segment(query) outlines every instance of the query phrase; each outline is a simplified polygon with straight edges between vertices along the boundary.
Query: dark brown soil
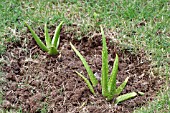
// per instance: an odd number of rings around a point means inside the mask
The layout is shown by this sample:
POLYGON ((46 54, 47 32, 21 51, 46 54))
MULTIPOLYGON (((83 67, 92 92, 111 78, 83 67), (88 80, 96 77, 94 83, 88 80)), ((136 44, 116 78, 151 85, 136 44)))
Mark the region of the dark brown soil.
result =
MULTIPOLYGON (((116 52, 119 56, 119 70, 117 78, 117 85, 124 81, 126 77, 130 77, 127 85, 122 94, 135 91, 136 92, 140 91, 146 93, 142 96, 138 95, 138 96, 134 98, 121 103, 117 105, 114 105, 113 102, 108 102, 102 97, 101 92, 101 88, 99 84, 95 89, 96 93, 96 96, 92 95, 88 88, 84 82, 74 71, 82 72, 86 77, 87 75, 86 71, 81 62, 69 45, 71 41, 75 46, 81 53, 86 59, 95 74, 101 75, 101 51, 102 49, 101 36, 97 35, 92 38, 86 37, 79 41, 73 38, 75 36, 70 33, 66 33, 64 28, 61 33, 61 40, 59 48, 61 54, 54 56, 50 56, 46 53, 40 50, 33 39, 30 33, 23 35, 20 42, 12 43, 8 44, 7 51, 2 57, 7 61, 3 63, 1 70, 5 72, 5 77, 7 82, 3 84, 4 100, 2 106, 7 109, 11 108, 16 109, 21 107, 23 112, 36 113, 40 113, 40 109, 47 105, 47 109, 49 113, 117 113, 126 113, 131 112, 137 107, 139 107, 145 104, 149 101, 153 99, 156 94, 156 92, 160 90, 163 80, 157 77, 152 75, 150 67, 150 63, 145 57, 144 52, 140 52, 136 55, 129 52, 125 50, 120 50, 117 45, 107 38, 107 42, 109 53, 109 66, 111 71, 114 60, 116 52)), ((43 40, 43 31, 39 30, 39 35, 43 40)))

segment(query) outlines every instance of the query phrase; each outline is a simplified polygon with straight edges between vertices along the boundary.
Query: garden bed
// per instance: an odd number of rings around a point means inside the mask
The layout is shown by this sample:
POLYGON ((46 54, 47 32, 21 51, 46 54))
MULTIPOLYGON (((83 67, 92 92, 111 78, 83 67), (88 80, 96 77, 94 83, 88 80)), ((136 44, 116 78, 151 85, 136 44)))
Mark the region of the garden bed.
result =
MULTIPOLYGON (((123 102, 117 105, 114 105, 114 100, 110 102, 106 101, 101 94, 101 86, 99 85, 95 88, 96 96, 92 95, 88 88, 82 79, 74 72, 76 71, 80 72, 87 76, 87 73, 82 63, 78 57, 71 48, 69 44, 71 42, 80 52, 86 59, 95 74, 96 75, 101 76, 102 56, 102 40, 101 35, 95 35, 92 37, 84 37, 80 40, 75 39, 73 33, 66 33, 63 27, 60 37, 61 37, 59 49, 61 54, 54 56, 50 56, 39 48, 33 39, 30 33, 23 34, 20 41, 13 43, 9 43, 7 47, 7 51, 2 57, 7 61, 3 63, 1 71, 5 72, 6 83, 3 84, 4 98, 2 106, 3 108, 10 109, 10 108, 17 109, 21 108, 23 112, 38 113, 46 106, 49 113, 64 113, 68 112, 77 113, 88 113, 92 112, 101 113, 108 113, 117 112, 124 113, 132 112, 136 108, 145 105, 149 101, 153 100, 156 94, 160 89, 164 81, 157 76, 152 76, 150 63, 147 59, 144 52, 140 51, 138 54, 134 54, 126 50, 120 49, 119 46, 107 37, 107 42, 109 55, 109 66, 110 72, 114 61, 116 52, 119 56, 119 69, 117 79, 117 86, 124 81, 126 77, 130 77, 128 82, 125 88, 122 93, 123 94, 130 92, 136 92, 140 91, 145 93, 143 96, 139 95, 132 99, 123 102)), ((43 30, 36 31, 43 41, 43 30)), ((51 35, 54 29, 52 28, 51 35)))

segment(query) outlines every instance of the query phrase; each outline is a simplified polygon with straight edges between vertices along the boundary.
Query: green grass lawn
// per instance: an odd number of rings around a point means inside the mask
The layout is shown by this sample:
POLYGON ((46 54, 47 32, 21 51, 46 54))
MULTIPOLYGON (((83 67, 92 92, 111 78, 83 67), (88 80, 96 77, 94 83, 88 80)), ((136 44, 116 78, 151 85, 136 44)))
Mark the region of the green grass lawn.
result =
POLYGON ((136 52, 139 50, 144 50, 147 54, 148 60, 149 58, 152 62, 153 71, 152 74, 162 76, 167 78, 167 84, 164 89, 165 90, 159 92, 159 96, 152 102, 148 105, 136 110, 135 113, 161 113, 168 113, 170 110, 170 90, 168 87, 170 79, 169 75, 170 75, 169 67, 170 63, 170 4, 169 0, 98 0, 57 0, 1 0, 0 3, 0 43, 0 54, 4 54, 6 47, 5 42, 12 41, 18 41, 21 34, 25 32, 26 28, 23 23, 25 21, 29 23, 35 29, 40 26, 43 26, 45 22, 49 22, 48 26, 58 24, 62 19, 67 26, 75 24, 80 28, 74 29, 69 26, 68 31, 76 33, 74 33, 76 37, 81 39, 81 35, 82 36, 91 32, 98 32, 100 28, 99 26, 102 25, 105 29, 107 35, 111 35, 108 33, 113 32, 117 35, 113 38, 118 41, 123 48, 136 52))

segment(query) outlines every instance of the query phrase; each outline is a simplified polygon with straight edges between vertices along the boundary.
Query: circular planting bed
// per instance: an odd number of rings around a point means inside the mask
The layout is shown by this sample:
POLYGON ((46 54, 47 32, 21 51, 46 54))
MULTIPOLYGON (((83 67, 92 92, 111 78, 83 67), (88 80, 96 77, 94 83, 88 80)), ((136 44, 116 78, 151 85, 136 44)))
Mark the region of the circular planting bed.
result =
MULTIPOLYGON (((83 37, 80 41, 73 38, 74 36, 70 33, 66 33, 63 27, 60 36, 60 44, 59 46, 60 54, 54 56, 50 56, 39 48, 33 39, 30 33, 23 34, 19 42, 11 43, 8 44, 6 53, 2 56, 5 61, 2 65, 1 70, 5 73, 4 76, 7 80, 1 85, 3 85, 2 89, 4 93, 2 107, 6 109, 22 109, 23 113, 27 112, 32 113, 40 113, 42 109, 47 109, 48 113, 90 113, 94 112, 99 113, 110 113, 117 112, 124 113, 132 112, 136 108, 146 104, 146 103, 154 98, 156 94, 160 89, 163 83, 163 80, 155 76, 151 76, 150 71, 151 71, 150 62, 146 58, 144 52, 140 52, 137 54, 132 54, 125 50, 121 50, 112 40, 107 37, 107 41, 109 57, 109 70, 111 71, 114 61, 116 53, 119 55, 119 69, 117 77, 117 86, 124 81, 126 77, 130 77, 128 82, 125 88, 122 93, 123 94, 130 92, 136 92, 140 91, 146 93, 142 96, 138 94, 136 97, 120 103, 117 105, 114 104, 114 100, 109 102, 105 100, 101 93, 101 87, 99 83, 95 89, 96 95, 94 96, 89 90, 85 83, 75 72, 76 71, 83 73, 87 78, 87 73, 82 63, 70 46, 70 41, 76 47, 85 58, 95 74, 101 76, 102 56, 102 40, 101 35, 97 35, 92 38, 90 37, 83 37)), ((43 41, 43 31, 39 29, 38 33, 43 41)))

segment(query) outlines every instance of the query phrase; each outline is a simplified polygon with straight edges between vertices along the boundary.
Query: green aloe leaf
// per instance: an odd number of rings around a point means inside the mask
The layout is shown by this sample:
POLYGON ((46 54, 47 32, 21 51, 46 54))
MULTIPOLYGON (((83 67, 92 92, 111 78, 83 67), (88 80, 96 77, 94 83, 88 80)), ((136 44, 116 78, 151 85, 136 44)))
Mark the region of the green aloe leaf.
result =
POLYGON ((33 36, 33 38, 34 38, 36 42, 42 50, 48 52, 48 49, 40 39, 31 27, 32 26, 29 26, 25 21, 25 24, 28 28, 33 36))
POLYGON ((83 75, 76 71, 76 72, 85 82, 92 93, 95 94, 93 87, 88 79, 83 76, 83 75))
POLYGON ((117 104, 123 101, 127 100, 131 98, 133 98, 138 95, 137 94, 136 92, 130 92, 132 93, 128 93, 117 97, 116 100, 115 104, 117 104))
POLYGON ((146 93, 139 91, 137 93, 142 96, 146 93))
POLYGON ((103 96, 106 97, 108 96, 108 53, 106 44, 106 40, 103 29, 101 26, 102 40, 102 47, 103 45, 102 52, 102 75, 101 79, 102 93, 103 96))
POLYGON ((54 47, 50 47, 48 53, 48 54, 53 55, 54 55, 58 54, 58 50, 54 47))
POLYGON ((119 59, 118 61, 118 56, 116 53, 116 57, 114 62, 113 67, 110 78, 108 84, 108 88, 110 96, 113 96, 116 90, 116 80, 118 69, 118 65, 119 59))
POLYGON ((113 95, 118 95, 122 92, 126 85, 128 81, 129 77, 127 77, 123 83, 117 88, 115 94, 113 95))
POLYGON ((61 28, 63 23, 63 20, 56 28, 55 33, 52 40, 52 46, 58 48, 59 44, 60 36, 59 38, 61 28))
POLYGON ((93 86, 96 86, 98 82, 91 69, 85 59, 80 53, 72 44, 70 41, 71 48, 75 51, 75 52, 82 62, 85 68, 88 73, 90 80, 91 81, 93 86))
POLYGON ((46 23, 44 27, 45 36, 45 40, 47 48, 50 48, 51 46, 51 39, 48 32, 47 25, 46 23))

